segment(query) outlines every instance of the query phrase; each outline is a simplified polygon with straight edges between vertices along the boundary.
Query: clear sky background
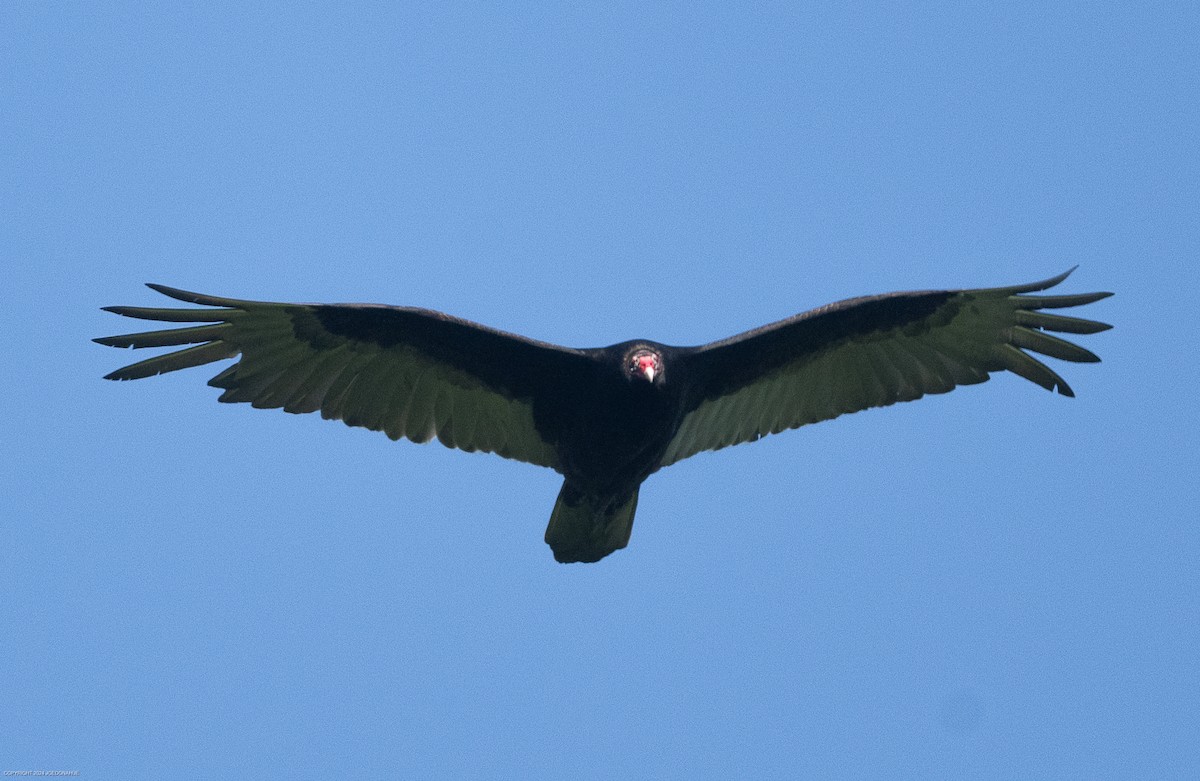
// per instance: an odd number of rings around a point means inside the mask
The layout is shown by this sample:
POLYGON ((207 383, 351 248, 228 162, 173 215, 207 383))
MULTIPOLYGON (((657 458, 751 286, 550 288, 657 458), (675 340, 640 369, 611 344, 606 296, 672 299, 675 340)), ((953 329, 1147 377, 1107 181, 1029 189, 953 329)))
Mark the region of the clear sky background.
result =
POLYGON ((0 247, 5 395, 0 620, 0 770, 78 770, 84 778, 1195 778, 1200 766, 1200 571, 1196 293, 1200 276, 1200 14, 1195 3, 799 4, 418 4, 8 3, 0 11, 0 247), (164 304, 142 281, 249 299, 417 304, 568 346, 597 346, 639 336, 682 345, 710 341, 843 297, 896 290, 1014 284, 1047 277, 1080 264, 1061 292, 1116 291, 1080 314, 1117 325, 1081 341, 1105 363, 1059 366, 1079 398, 1055 396, 1011 375, 911 404, 858 414, 674 465, 644 485, 631 546, 596 565, 556 565, 541 538, 560 483, 551 470, 387 438, 311 417, 215 403, 211 367, 128 384, 99 379, 135 357, 88 341, 138 327, 99 306, 164 304))

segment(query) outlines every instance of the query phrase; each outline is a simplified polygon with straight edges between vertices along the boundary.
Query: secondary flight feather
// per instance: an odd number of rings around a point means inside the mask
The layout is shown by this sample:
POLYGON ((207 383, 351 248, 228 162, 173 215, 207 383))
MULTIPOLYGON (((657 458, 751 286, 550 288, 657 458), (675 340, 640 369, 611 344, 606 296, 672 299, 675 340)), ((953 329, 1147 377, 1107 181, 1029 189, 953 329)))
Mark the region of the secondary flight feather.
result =
POLYGON ((1091 334, 1111 328, 1105 323, 1043 311, 1088 305, 1112 294, 1031 295, 1060 284, 1073 270, 1040 282, 1003 288, 892 293, 841 301, 707 345, 681 348, 639 339, 600 348, 576 349, 540 342, 425 309, 365 304, 292 304, 251 301, 197 294, 154 284, 148 286, 168 297, 204 308, 105 307, 107 311, 137 319, 194 325, 95 339, 110 347, 183 347, 113 371, 106 380, 137 379, 238 357, 208 383, 224 391, 218 400, 321 416, 418 442, 433 440, 467 451, 483 451, 555 469, 565 479, 544 537, 559 562, 594 562, 628 544, 640 486, 654 472, 687 457, 868 408, 885 406, 985 381, 992 372, 1007 370, 1047 389, 1073 397, 1071 386, 1030 352, 1072 362, 1099 362, 1095 353, 1050 333, 1091 334))

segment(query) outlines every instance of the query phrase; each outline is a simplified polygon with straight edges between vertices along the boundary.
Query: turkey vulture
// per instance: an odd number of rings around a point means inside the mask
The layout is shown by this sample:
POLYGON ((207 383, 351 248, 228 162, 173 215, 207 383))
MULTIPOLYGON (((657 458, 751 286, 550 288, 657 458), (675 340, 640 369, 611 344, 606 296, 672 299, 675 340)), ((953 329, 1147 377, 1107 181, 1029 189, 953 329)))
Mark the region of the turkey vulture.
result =
POLYGON ((602 348, 572 349, 517 336, 434 311, 381 305, 270 303, 209 296, 152 284, 148 287, 174 299, 210 308, 105 307, 107 311, 138 319, 199 325, 95 339, 106 346, 140 348, 194 345, 120 368, 106 379, 136 379, 242 356, 208 382, 223 391, 218 400, 301 413, 320 411, 323 417, 422 443, 433 439, 466 451, 483 451, 555 469, 565 478, 544 537, 559 562, 594 562, 628 544, 641 483, 655 471, 700 452, 756 440, 765 435, 986 380, 991 372, 1009 370, 1049 390, 1073 397, 1069 384, 1026 350, 1074 362, 1099 362, 1097 355, 1046 331, 1091 334, 1111 328, 1108 324, 1040 311, 1091 304, 1112 294, 1030 295, 1061 283, 1074 269, 1045 281, 1003 288, 906 292, 847 299, 701 347, 675 347, 637 339, 602 348))

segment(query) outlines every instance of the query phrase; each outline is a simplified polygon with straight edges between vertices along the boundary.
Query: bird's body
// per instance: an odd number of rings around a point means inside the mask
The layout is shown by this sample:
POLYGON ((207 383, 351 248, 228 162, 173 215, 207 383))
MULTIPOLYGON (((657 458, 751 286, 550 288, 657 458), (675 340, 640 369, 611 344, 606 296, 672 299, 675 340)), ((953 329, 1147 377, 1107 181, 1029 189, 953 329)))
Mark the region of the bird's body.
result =
POLYGON ((592 494, 614 493, 633 488, 658 468, 660 458, 678 423, 682 387, 664 377, 657 382, 634 379, 621 370, 624 354, 635 349, 654 349, 667 360, 672 351, 667 346, 641 341, 588 352, 593 370, 574 378, 559 400, 547 404, 541 417, 535 406, 535 421, 542 417, 550 423, 545 432, 558 442, 562 458, 559 471, 579 489, 592 494))
POLYGON ((447 446, 490 452, 556 469, 565 479, 545 536, 559 561, 596 561, 628 543, 640 484, 655 471, 692 455, 871 407, 882 406, 986 380, 989 372, 1007 369, 1049 389, 1073 396, 1066 382, 1024 349, 1074 361, 1099 361, 1095 354, 1044 332, 1093 333, 1110 327, 1102 323, 1036 311, 1087 304, 1110 295, 1027 296, 1063 281, 1067 273, 1043 282, 1009 288, 899 293, 843 301, 721 341, 697 347, 674 347, 640 339, 595 349, 572 349, 527 339, 429 310, 375 305, 278 304, 212 297, 151 285, 170 297, 216 309, 155 309, 111 306, 110 311, 136 318, 203 325, 98 339, 103 344, 122 347, 195 346, 139 362, 107 375, 111 379, 132 379, 242 356, 209 383, 225 390, 219 400, 321 415, 421 443, 436 438, 447 446))

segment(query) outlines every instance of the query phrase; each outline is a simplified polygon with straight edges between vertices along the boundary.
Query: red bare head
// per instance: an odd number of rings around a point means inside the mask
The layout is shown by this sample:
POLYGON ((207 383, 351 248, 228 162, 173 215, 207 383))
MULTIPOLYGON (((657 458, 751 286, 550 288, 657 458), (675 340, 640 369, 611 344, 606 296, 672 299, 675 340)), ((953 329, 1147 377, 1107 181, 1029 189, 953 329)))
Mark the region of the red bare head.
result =
POLYGON ((632 378, 649 382, 653 384, 656 378, 661 376, 663 367, 661 357, 657 352, 642 347, 631 354, 627 366, 627 371, 632 378))

